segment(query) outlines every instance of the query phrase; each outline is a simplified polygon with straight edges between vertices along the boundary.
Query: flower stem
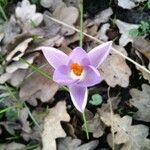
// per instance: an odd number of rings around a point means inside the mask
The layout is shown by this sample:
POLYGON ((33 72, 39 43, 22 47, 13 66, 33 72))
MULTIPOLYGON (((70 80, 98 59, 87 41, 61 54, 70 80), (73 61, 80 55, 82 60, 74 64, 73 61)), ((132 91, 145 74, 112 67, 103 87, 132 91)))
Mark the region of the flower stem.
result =
POLYGON ((89 141, 89 133, 88 126, 86 118, 85 112, 82 113, 83 117, 84 125, 86 133, 86 136, 89 141))
MULTIPOLYGON (((80 44, 79 42, 80 47, 83 47, 83 35, 84 37, 83 32, 83 0, 80 0, 79 8, 80 12, 80 44)), ((86 131, 86 135, 87 139, 89 139, 89 135, 88 126, 85 114, 85 112, 82 113, 84 123, 85 131, 86 131)))
POLYGON ((80 10, 80 47, 83 47, 83 0, 80 0, 79 8, 80 10))

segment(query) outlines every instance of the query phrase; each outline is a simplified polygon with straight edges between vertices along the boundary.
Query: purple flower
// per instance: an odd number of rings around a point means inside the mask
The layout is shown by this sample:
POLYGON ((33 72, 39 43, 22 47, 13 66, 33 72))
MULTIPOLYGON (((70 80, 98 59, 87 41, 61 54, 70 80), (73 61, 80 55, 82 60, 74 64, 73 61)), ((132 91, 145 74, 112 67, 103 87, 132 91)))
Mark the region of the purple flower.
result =
POLYGON ((83 112, 87 103, 88 91, 87 87, 93 86, 94 85, 100 83, 102 79, 101 78, 99 71, 97 69, 101 63, 105 60, 111 48, 112 42, 107 42, 103 44, 100 44, 102 45, 96 47, 89 52, 87 53, 81 48, 80 47, 76 47, 69 55, 69 56, 64 53, 61 51, 55 48, 49 47, 40 47, 41 51, 42 50, 45 57, 50 64, 54 67, 55 71, 54 70, 53 80, 58 83, 63 85, 67 85, 69 89, 72 101, 75 107, 81 112, 83 112))

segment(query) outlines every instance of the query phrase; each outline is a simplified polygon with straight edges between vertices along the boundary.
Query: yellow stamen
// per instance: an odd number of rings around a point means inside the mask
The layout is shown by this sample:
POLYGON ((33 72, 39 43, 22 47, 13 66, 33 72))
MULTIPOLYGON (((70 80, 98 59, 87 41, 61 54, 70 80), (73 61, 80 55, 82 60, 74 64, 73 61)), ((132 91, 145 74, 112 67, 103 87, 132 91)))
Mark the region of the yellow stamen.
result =
POLYGON ((80 76, 82 74, 83 70, 83 66, 82 66, 77 63, 73 63, 72 65, 71 63, 70 69, 74 71, 73 72, 76 76, 80 76))

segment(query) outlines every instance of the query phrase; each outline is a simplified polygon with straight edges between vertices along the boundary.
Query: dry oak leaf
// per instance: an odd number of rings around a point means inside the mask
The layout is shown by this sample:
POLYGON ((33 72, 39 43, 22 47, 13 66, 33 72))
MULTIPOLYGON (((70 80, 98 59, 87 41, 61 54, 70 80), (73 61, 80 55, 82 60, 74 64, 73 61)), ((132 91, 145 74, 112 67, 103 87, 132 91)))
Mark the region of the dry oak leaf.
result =
POLYGON ((17 18, 22 22, 20 23, 24 23, 22 24, 26 26, 24 27, 33 28, 33 23, 36 27, 37 26, 41 23, 43 19, 43 15, 40 13, 36 13, 36 5, 34 5, 30 4, 29 0, 24 0, 21 2, 21 6, 16 7, 15 13, 17 18))
MULTIPOLYGON (((120 146, 122 146, 123 147, 118 149, 120 150, 140 150, 144 148, 148 148, 149 142, 150 141, 146 138, 148 135, 148 127, 143 125, 131 125, 132 123, 132 118, 129 116, 125 116, 121 118, 119 115, 115 114, 112 114, 111 116, 110 109, 110 105, 108 102, 107 104, 103 104, 102 107, 98 109, 97 113, 98 113, 100 118, 106 126, 110 126, 112 131, 115 133, 114 138, 114 143, 118 145, 119 144, 125 144, 120 146)), ((117 97, 115 98, 111 98, 112 108, 114 110, 116 109, 119 102, 117 97)), ((109 133, 108 138, 108 142, 112 148, 112 135, 111 137, 109 133)), ((114 147, 117 148, 117 147, 118 146, 114 147)))
POLYGON ((121 118, 119 115, 112 115, 112 119, 110 113, 104 111, 101 117, 102 121, 108 126, 111 126, 111 130, 115 133, 114 136, 114 143, 117 144, 123 144, 121 150, 140 150, 144 148, 142 147, 147 147, 145 142, 149 139, 145 138, 148 136, 149 130, 147 126, 139 124, 140 125, 131 125, 132 123, 132 118, 129 116, 125 116, 121 118))
POLYGON ((121 36, 119 40, 119 45, 124 47, 125 46, 130 42, 133 42, 134 38, 129 34, 129 31, 132 29, 137 29, 139 26, 135 24, 131 24, 121 21, 117 19, 116 22, 117 27, 119 28, 119 32, 121 33, 121 36))
POLYGON ((147 122, 150 122, 150 86, 145 84, 143 84, 142 87, 142 91, 138 90, 139 89, 134 89, 134 88, 130 90, 130 93, 132 97, 132 99, 130 99, 130 103, 137 108, 138 108, 138 110, 134 115, 133 117, 135 118, 133 119, 140 120, 147 122))
MULTIPOLYGON (((131 71, 124 58, 115 53, 116 52, 111 51, 110 55, 107 58, 104 63, 100 66, 99 70, 102 77, 107 83, 109 85, 112 87, 116 87, 114 86, 118 85, 122 87, 127 87, 129 84, 129 78, 131 74, 131 71)), ((127 54, 124 48, 120 46, 114 45, 114 48, 121 52, 125 55, 127 55, 127 54)))
POLYGON ((108 28, 109 30, 110 24, 108 23, 104 24, 103 24, 98 32, 96 36, 97 38, 103 41, 108 41, 109 38, 106 33, 107 33, 108 28))
POLYGON ((60 122, 63 121, 68 122, 70 121, 70 117, 67 112, 66 109, 66 105, 65 101, 60 101, 62 102, 57 103, 57 105, 49 110, 49 113, 45 119, 44 124, 44 130, 42 134, 42 140, 43 146, 43 150, 56 150, 56 138, 63 137, 67 136, 66 135, 66 134, 63 129, 60 122))
MULTIPOLYGON (((19 94, 21 99, 25 100, 33 106, 37 106, 37 99, 39 99, 43 102, 47 102, 51 100, 59 88, 59 85, 52 80, 48 79, 40 74, 36 72, 35 72, 29 76, 22 85, 19 94)), ((43 71, 50 75, 52 75, 52 67, 49 66, 51 65, 47 65, 42 68, 43 71)))
POLYGON ((147 40, 143 38, 139 37, 140 38, 136 38, 133 42, 133 47, 136 49, 146 57, 149 59, 150 62, 150 41, 147 40))
POLYGON ((14 39, 19 33, 20 35, 21 29, 18 24, 14 16, 12 15, 8 21, 7 21, 3 24, 1 25, 0 23, 0 33, 2 33, 1 37, 2 36, 1 38, 0 36, 0 42, 1 40, 2 44, 5 44, 3 45, 7 44, 13 40, 11 39, 14 39))
POLYGON ((79 14, 79 12, 77 8, 72 6, 67 7, 65 3, 61 2, 63 3, 61 3, 56 7, 55 11, 51 14, 49 12, 45 12, 44 19, 45 24, 53 30, 51 31, 56 30, 57 27, 59 31, 60 30, 62 31, 60 32, 64 35, 69 36, 74 34, 75 32, 74 30, 70 29, 69 28, 64 26, 58 25, 58 23, 53 22, 55 21, 50 20, 48 16, 52 16, 57 19, 71 26, 75 26, 74 25, 76 22, 78 18, 79 14))

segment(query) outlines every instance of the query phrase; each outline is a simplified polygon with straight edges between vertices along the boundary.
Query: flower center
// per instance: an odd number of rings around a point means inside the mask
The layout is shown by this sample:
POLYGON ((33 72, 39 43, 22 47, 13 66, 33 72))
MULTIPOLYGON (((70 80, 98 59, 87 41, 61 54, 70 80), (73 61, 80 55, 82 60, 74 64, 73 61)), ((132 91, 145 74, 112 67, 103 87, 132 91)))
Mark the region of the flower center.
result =
POLYGON ((82 74, 83 70, 83 66, 82 66, 77 63, 72 63, 74 64, 71 64, 70 68, 76 76, 80 76, 82 74))

